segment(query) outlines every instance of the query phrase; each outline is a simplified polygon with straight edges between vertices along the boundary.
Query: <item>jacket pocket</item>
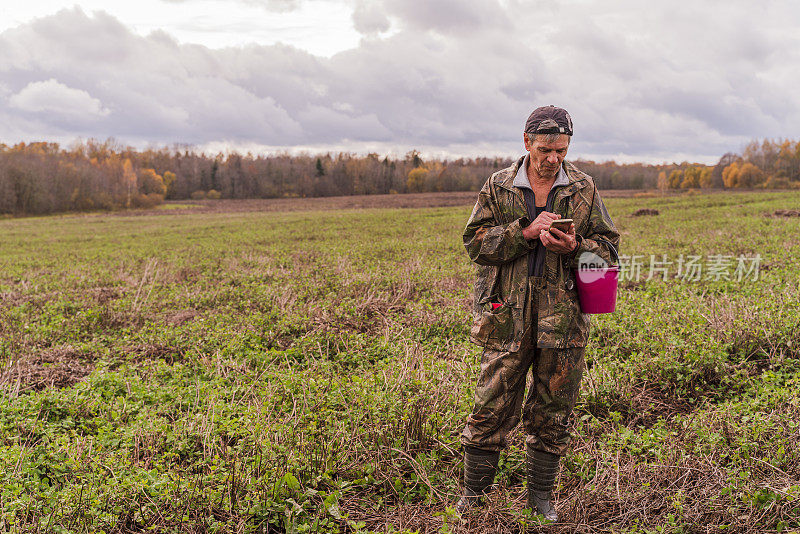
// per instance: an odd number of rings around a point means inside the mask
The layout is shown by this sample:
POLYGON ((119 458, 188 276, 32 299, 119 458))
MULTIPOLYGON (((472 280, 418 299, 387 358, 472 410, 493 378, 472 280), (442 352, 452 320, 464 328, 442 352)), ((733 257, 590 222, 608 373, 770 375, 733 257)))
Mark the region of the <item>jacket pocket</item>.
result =
POLYGON ((494 309, 491 301, 485 303, 481 312, 473 323, 470 334, 471 341, 487 349, 508 351, 513 352, 519 349, 519 340, 517 340, 515 324, 521 317, 522 309, 503 303, 494 309))

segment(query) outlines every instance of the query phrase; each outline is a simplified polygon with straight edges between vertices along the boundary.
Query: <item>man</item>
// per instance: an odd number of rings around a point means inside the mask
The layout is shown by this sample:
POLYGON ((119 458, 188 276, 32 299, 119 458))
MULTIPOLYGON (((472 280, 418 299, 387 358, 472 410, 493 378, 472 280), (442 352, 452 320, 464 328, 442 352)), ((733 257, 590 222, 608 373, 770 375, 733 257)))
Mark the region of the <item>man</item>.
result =
POLYGON ((611 262, 610 247, 618 247, 619 235, 590 177, 564 161, 573 131, 572 121, 565 109, 549 106, 536 108, 527 120, 523 136, 527 154, 510 167, 494 173, 483 186, 462 238, 471 259, 479 265, 474 294, 475 321, 470 339, 484 348, 475 394, 475 404, 461 436, 465 465, 463 494, 456 507, 461 512, 477 504, 493 483, 501 449, 506 445, 506 437, 522 417, 526 440, 528 506, 549 520, 558 520, 550 496, 558 471, 560 457, 565 454, 570 440, 569 425, 584 367, 584 352, 588 337, 589 317, 581 313, 573 272, 581 257, 589 253, 611 262), (575 220, 566 233, 550 226, 552 221, 563 217, 575 220), (532 369, 532 380, 528 395, 524 397, 528 369, 532 369))

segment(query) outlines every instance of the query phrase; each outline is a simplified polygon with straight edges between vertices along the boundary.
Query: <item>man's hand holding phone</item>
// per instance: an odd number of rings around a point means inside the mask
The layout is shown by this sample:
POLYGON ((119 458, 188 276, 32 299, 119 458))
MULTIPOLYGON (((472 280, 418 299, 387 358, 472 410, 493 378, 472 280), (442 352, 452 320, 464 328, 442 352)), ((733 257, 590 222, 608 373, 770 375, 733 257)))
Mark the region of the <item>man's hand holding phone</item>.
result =
POLYGON ((539 239, 542 233, 547 231, 549 229, 552 222, 559 219, 559 215, 552 212, 542 211, 530 225, 523 229, 523 237, 529 240, 539 239))
POLYGON ((572 219, 558 219, 552 221, 546 232, 541 232, 540 237, 541 242, 547 249, 560 254, 564 254, 572 252, 577 247, 577 241, 575 235, 575 227, 572 219))

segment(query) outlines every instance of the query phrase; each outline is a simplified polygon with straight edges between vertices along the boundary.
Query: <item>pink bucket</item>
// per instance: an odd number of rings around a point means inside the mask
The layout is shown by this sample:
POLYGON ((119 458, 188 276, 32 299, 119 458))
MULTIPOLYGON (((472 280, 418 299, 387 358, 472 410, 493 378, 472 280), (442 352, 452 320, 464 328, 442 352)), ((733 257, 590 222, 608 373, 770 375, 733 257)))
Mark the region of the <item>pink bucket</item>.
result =
POLYGON ((576 269, 575 274, 580 305, 583 313, 592 314, 613 313, 615 308, 617 293, 619 268, 615 266, 610 267, 586 269, 576 269))
MULTIPOLYGON (((579 268, 574 271, 576 280, 580 306, 583 313, 590 314, 612 313, 615 309, 618 285, 619 267, 615 266, 579 268)), ((615 262, 619 264, 619 257, 616 249, 612 243, 601 237, 596 240, 605 242, 616 258, 615 262)))

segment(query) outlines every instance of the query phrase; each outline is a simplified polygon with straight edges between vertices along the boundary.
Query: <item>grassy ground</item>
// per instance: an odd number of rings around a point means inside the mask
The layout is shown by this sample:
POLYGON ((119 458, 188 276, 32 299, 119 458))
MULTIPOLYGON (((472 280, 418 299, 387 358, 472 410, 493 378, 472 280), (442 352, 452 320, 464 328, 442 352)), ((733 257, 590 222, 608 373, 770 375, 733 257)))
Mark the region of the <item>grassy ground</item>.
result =
MULTIPOLYGON (((539 529, 524 510, 524 448, 519 431, 501 460, 499 486, 485 509, 460 519, 453 512, 460 470, 458 436, 469 408, 481 350, 467 342, 469 290, 475 272, 459 241, 470 207, 300 212, 171 211, 140 216, 101 215, 0 220, 0 389, 0 530, 14 532, 519 532, 539 529)), ((623 235, 623 255, 666 255, 673 261, 693 255, 761 255, 759 280, 681 280, 672 265, 667 280, 625 280, 615 314, 595 317, 587 354, 589 366, 575 420, 575 440, 558 479, 557 504, 563 523, 543 528, 548 532, 738 532, 800 529, 800 298, 798 217, 772 216, 777 209, 800 210, 800 192, 610 199, 607 204, 623 235), (630 217, 638 208, 658 208, 658 216, 630 217)))

